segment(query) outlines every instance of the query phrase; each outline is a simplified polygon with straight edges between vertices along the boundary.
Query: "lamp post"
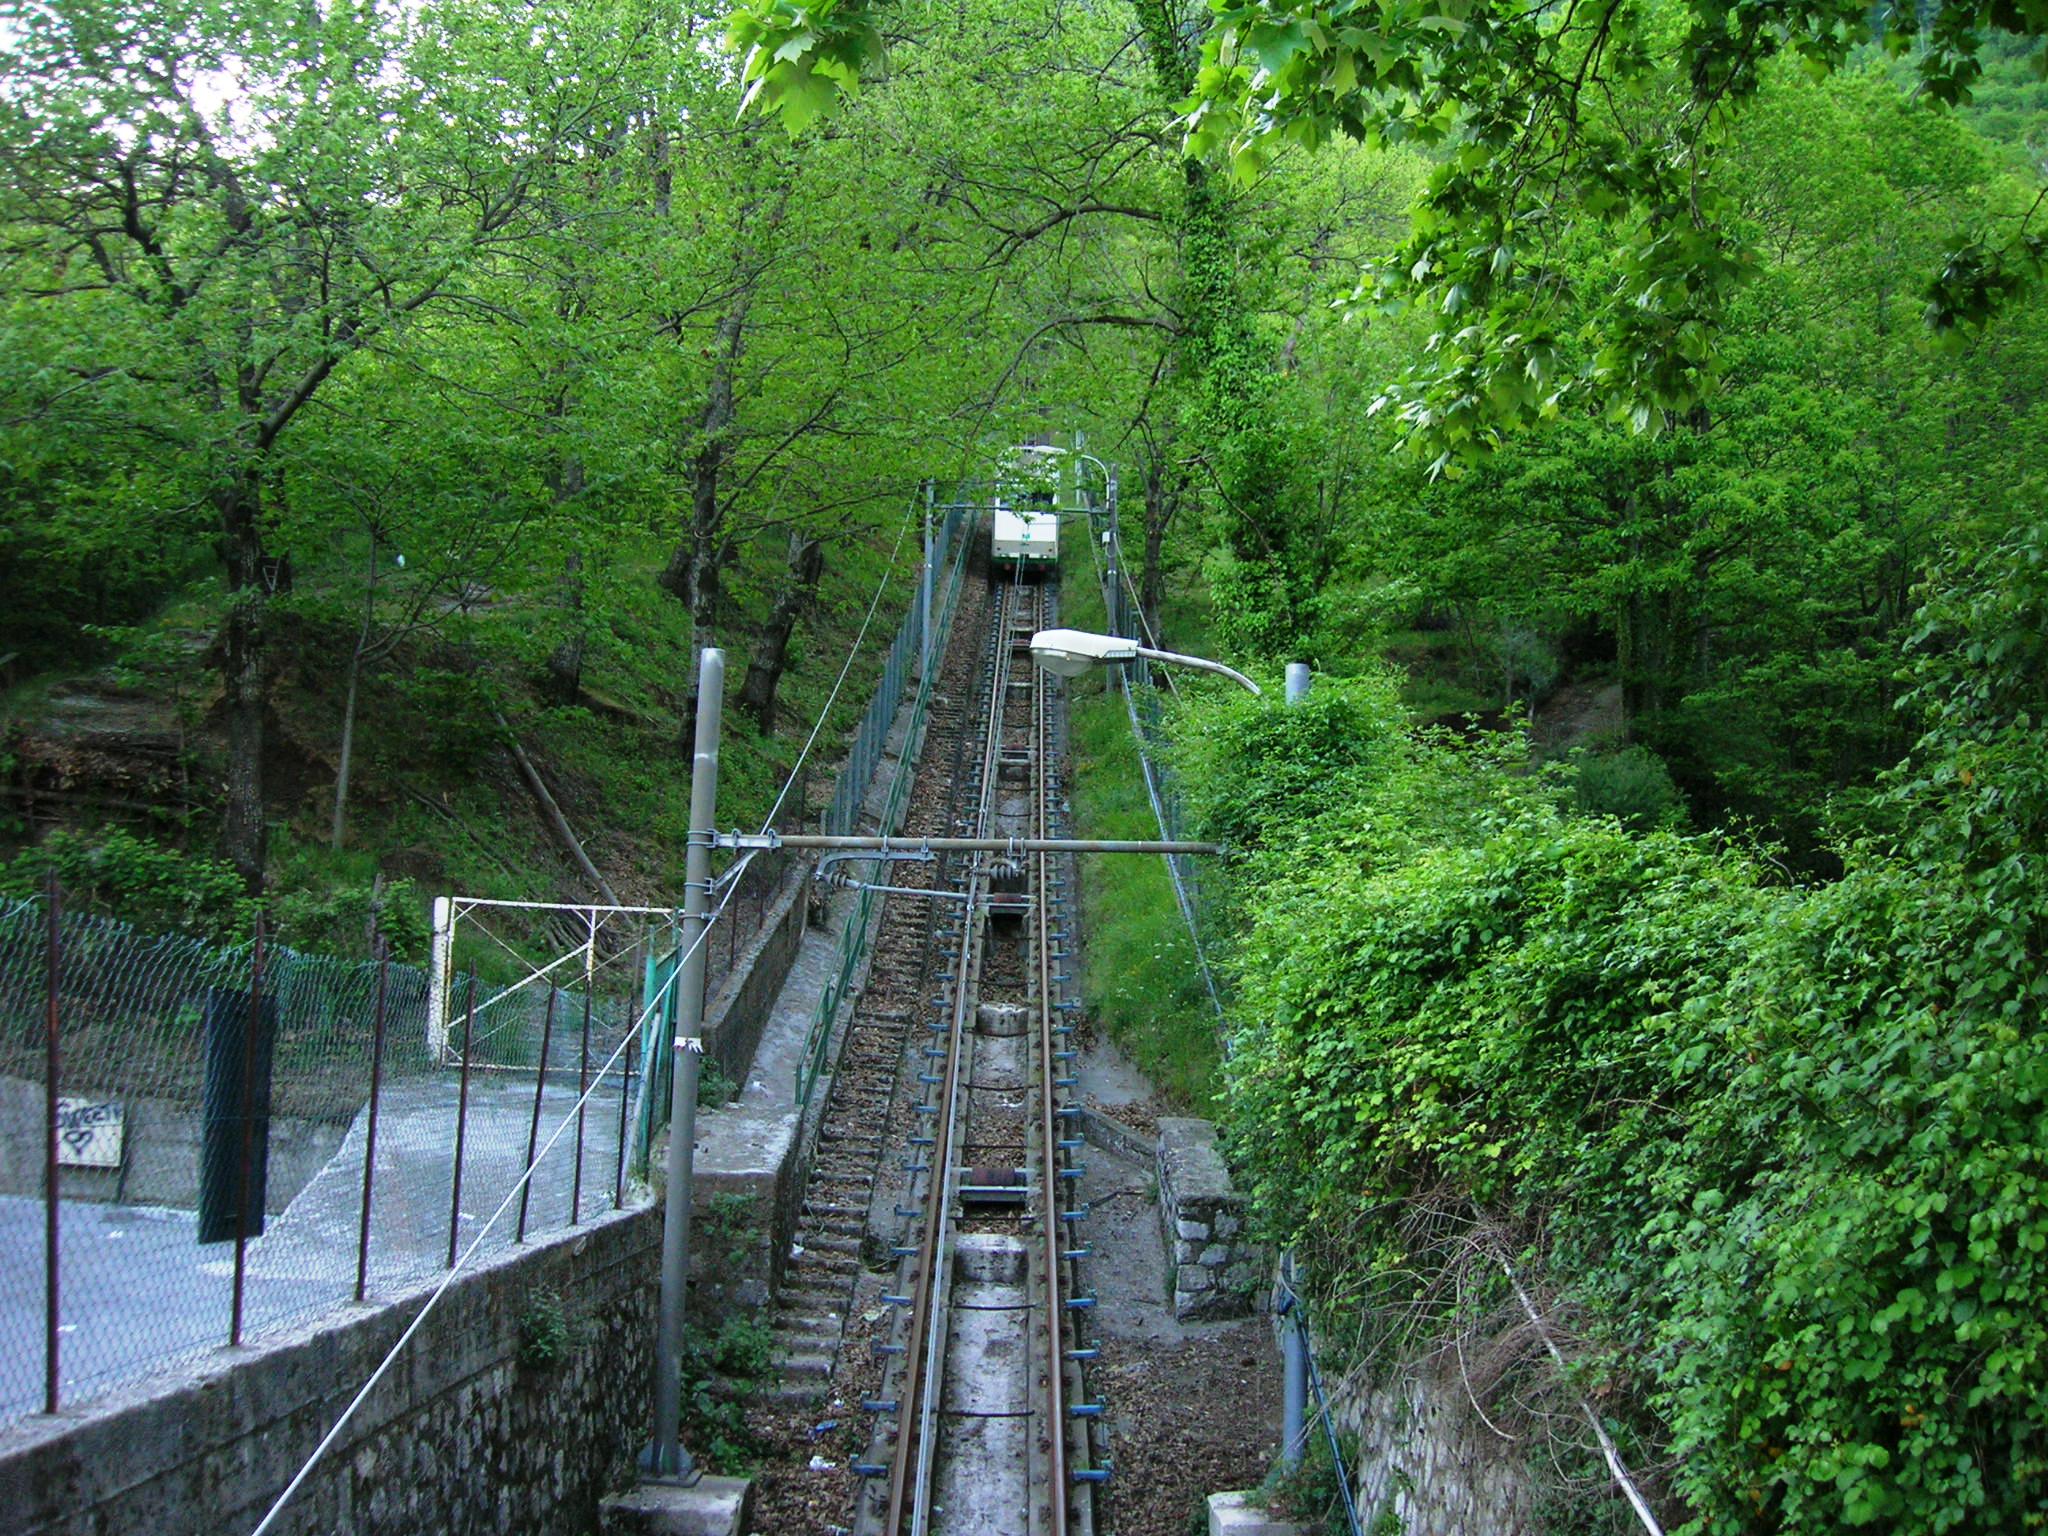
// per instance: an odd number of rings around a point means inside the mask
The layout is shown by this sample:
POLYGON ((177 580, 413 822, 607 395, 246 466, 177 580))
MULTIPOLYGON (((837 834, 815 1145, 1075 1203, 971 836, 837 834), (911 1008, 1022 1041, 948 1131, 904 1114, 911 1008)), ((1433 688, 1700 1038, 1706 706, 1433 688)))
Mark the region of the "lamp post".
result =
POLYGON ((1068 629, 1038 631, 1029 643, 1034 661, 1042 669, 1062 677, 1076 677, 1099 665, 1143 659, 1210 672, 1229 678, 1253 694, 1262 693, 1257 684, 1238 670, 1210 659, 1147 647, 1127 638, 1068 629))
MULTIPOLYGON (((1071 630, 1040 631, 1031 641, 1032 658, 1039 667, 1061 677, 1078 677, 1094 666, 1141 658, 1207 671, 1229 677, 1257 696, 1261 691, 1252 680, 1228 666, 1208 659, 1153 649, 1127 639, 1071 630)), ((1305 1447, 1307 1352, 1299 1319, 1290 1317, 1283 1336, 1284 1366, 1282 1460, 1289 1467, 1299 1466, 1305 1447)), ((1310 693, 1311 673, 1306 663, 1287 664, 1285 698, 1289 706, 1300 703, 1310 693)), ((1291 1251, 1281 1257, 1281 1276, 1289 1310, 1297 1306, 1295 1257, 1291 1251)))

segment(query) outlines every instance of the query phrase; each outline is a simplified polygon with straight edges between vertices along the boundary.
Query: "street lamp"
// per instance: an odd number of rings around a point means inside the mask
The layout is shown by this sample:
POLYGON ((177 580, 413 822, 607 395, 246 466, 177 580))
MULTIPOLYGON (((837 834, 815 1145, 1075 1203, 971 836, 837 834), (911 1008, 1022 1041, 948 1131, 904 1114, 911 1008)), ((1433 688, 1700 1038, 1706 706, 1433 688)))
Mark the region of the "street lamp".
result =
POLYGON ((1144 659, 1211 672, 1231 679, 1256 696, 1262 692, 1256 683, 1239 671, 1213 660, 1144 646, 1131 639, 1069 629, 1056 629, 1037 632, 1029 643, 1034 662, 1042 669, 1062 677, 1076 677, 1101 664, 1144 659))

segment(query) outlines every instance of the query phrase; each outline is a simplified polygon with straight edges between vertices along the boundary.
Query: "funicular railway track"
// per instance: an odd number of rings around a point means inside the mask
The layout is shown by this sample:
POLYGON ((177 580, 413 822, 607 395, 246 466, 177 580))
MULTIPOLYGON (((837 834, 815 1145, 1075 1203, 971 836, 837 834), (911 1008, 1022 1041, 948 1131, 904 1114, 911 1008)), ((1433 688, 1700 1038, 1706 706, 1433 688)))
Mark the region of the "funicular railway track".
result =
MULTIPOLYGON (((965 1536, 968 1532, 1048 1536, 1092 1529, 1092 1459, 1078 1322, 1088 1299, 1078 1294, 1074 1225, 1085 1213, 1071 1193, 1082 1171, 1073 1160, 1070 1027, 1058 1005, 1054 859, 1045 853, 979 855, 960 871, 958 945, 920 1049, 909 1128, 897 1268, 885 1300, 898 1314, 883 1350, 888 1362, 880 1394, 866 1403, 877 1417, 855 1529, 892 1536, 965 1536)), ((1027 839, 1054 836, 1058 820, 1050 688, 1028 657, 1029 637, 1052 620, 1052 590, 1018 584, 999 591, 987 630, 979 763, 969 778, 973 808, 962 829, 974 837, 1027 839)))
MULTIPOLYGON (((1090 1302, 1081 1292, 1079 1136, 1067 1004, 1062 1001, 1065 897, 1057 854, 934 852, 871 866, 864 873, 898 891, 885 901, 871 970, 830 1079, 797 1236, 799 1245, 776 1302, 786 1387, 832 1392, 873 1415, 865 1452, 855 1456, 846 1519, 855 1531, 893 1536, 1019 1536, 1092 1531, 1094 1484, 1104 1478, 1083 1371, 1091 1351, 1079 1333, 1090 1302), (865 1314, 853 1330, 871 1345, 838 1359, 840 1337, 858 1304, 865 1314), (881 1284, 880 1315, 856 1302, 881 1284), (862 1282, 862 1255, 887 1274, 862 1282)), ((954 624, 904 830, 912 836, 1029 839, 1062 835, 1056 699, 1027 651, 1031 633, 1055 621, 1056 587, 971 581, 954 624)))

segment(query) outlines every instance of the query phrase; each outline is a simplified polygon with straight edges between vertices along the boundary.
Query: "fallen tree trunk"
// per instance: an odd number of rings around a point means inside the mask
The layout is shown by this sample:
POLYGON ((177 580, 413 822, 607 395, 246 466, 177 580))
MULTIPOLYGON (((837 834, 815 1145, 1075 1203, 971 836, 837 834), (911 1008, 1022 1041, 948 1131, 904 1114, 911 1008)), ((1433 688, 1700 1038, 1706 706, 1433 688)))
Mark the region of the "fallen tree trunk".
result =
POLYGON ((493 709, 494 719, 504 734, 507 745, 522 776, 557 840, 607 903, 615 906, 623 904, 589 856, 502 713, 493 709))

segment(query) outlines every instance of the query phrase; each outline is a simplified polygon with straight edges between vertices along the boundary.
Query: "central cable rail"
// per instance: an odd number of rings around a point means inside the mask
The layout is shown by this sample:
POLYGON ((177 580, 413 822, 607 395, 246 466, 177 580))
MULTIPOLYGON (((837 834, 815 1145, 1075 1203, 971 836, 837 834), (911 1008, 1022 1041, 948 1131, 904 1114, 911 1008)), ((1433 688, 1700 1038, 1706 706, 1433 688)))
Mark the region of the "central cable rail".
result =
POLYGON ((1090 1299, 1079 1296, 1071 1223, 1087 1213, 1072 1197, 1082 1170, 1067 1155, 1080 1144, 1064 1128, 1079 1111, 1065 1100, 1075 1083, 1060 988, 1055 865, 1075 845, 1059 837, 1052 690, 1028 657, 1028 638, 1051 612, 1051 591, 1015 584, 998 591, 987 639, 979 760, 963 820, 972 837, 863 839, 883 852, 973 854, 957 894, 961 901, 958 940, 942 1010, 920 1050, 905 1203, 897 1212, 916 1225, 898 1242, 897 1284, 884 1302, 902 1309, 902 1322, 881 1351, 892 1358, 880 1397, 865 1406, 879 1415, 873 1454, 856 1468, 871 1479, 855 1525, 866 1536, 960 1536, 987 1531, 1053 1536, 1093 1531, 1091 1485, 1107 1475, 1092 1465, 1083 1363, 1091 1354, 1075 1331, 1090 1299), (976 1149, 1004 1163, 977 1166, 976 1149))

